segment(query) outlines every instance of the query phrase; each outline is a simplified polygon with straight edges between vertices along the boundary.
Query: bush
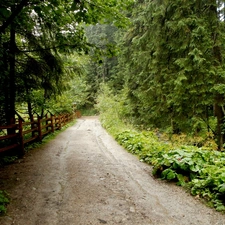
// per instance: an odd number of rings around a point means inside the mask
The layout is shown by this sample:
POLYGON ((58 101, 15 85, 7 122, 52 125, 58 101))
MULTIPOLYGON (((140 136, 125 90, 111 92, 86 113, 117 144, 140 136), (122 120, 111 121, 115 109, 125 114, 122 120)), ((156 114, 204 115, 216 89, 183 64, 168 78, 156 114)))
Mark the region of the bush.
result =
POLYGON ((225 152, 211 151, 198 148, 194 146, 182 146, 178 149, 172 149, 172 145, 160 142, 152 132, 140 132, 128 130, 117 135, 116 140, 125 148, 130 152, 139 156, 141 160, 153 166, 153 175, 162 179, 176 182, 179 185, 189 188, 192 195, 196 195, 203 198, 208 201, 209 205, 214 206, 219 211, 225 211, 225 152))

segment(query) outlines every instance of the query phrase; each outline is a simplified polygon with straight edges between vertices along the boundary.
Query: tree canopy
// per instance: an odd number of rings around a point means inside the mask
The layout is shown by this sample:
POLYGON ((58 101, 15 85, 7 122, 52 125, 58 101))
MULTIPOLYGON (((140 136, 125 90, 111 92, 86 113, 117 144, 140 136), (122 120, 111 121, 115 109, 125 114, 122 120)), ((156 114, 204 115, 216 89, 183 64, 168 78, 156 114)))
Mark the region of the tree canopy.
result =
POLYGON ((84 24, 109 23, 113 23, 120 27, 126 26, 127 19, 122 13, 129 4, 129 1, 116 1, 96 0, 90 1, 56 0, 52 1, 44 0, 31 1, 27 0, 3 0, 0 4, 0 42, 1 48, 0 55, 1 61, 0 86, 2 93, 0 100, 1 110, 1 122, 12 123, 14 119, 16 103, 21 102, 21 98, 27 102, 29 114, 31 114, 32 108, 33 91, 42 90, 44 99, 48 99, 53 95, 58 94, 65 90, 69 79, 68 75, 69 73, 61 56, 65 54, 69 55, 74 53, 87 54, 91 45, 87 40, 84 34, 84 24))

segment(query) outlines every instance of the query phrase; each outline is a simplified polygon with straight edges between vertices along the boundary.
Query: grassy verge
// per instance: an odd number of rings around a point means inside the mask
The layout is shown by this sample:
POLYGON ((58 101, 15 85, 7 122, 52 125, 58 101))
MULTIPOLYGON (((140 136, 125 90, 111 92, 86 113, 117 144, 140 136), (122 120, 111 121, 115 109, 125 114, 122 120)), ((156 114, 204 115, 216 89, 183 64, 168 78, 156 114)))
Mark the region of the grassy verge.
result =
POLYGON ((42 146, 47 143, 53 139, 59 134, 65 130, 69 127, 75 124, 76 122, 77 121, 74 121, 70 122, 64 126, 59 130, 55 130, 54 133, 50 133, 43 138, 42 141, 38 142, 35 142, 26 146, 25 147, 25 152, 28 152, 36 148, 38 148, 42 146))

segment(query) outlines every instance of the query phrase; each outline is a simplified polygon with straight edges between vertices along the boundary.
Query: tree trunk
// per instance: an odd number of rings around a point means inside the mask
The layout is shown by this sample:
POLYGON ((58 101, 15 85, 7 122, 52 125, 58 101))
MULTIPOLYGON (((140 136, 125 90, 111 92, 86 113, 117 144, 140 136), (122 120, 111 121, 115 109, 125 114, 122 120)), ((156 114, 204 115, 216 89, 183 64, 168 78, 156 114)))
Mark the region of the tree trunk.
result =
POLYGON ((9 81, 8 70, 9 72, 8 57, 9 57, 7 53, 9 49, 8 43, 6 42, 4 42, 2 46, 3 46, 3 60, 2 58, 3 64, 2 72, 3 74, 3 84, 4 102, 4 123, 8 123, 9 107, 9 81))
POLYGON ((214 113, 217 119, 217 138, 218 150, 222 150, 224 141, 224 136, 222 128, 223 124, 223 120, 224 116, 223 112, 222 107, 217 104, 215 104, 214 107, 214 113))
MULTIPOLYGON (((214 61, 215 67, 220 67, 223 63, 222 57, 220 44, 218 42, 219 30, 218 32, 219 26, 218 28, 219 23, 218 19, 217 4, 216 0, 213 0, 211 3, 209 13, 215 18, 212 23, 212 27, 214 27, 211 35, 214 45, 212 50, 213 50, 214 61)), ((220 151, 223 147, 224 140, 224 136, 222 130, 224 115, 222 107, 222 105, 224 101, 224 97, 220 94, 218 93, 215 98, 214 108, 214 112, 217 119, 217 136, 218 148, 220 151)))
MULTIPOLYGON (((10 46, 9 63, 9 67, 10 65, 9 72, 9 79, 10 77, 9 84, 9 92, 10 90, 9 97, 9 111, 7 117, 7 123, 10 124, 15 123, 15 100, 16 96, 15 75, 15 45, 16 47, 15 38, 15 30, 14 23, 11 24, 10 35, 10 46)), ((12 11, 13 13, 13 8, 15 7, 12 7, 12 11)))

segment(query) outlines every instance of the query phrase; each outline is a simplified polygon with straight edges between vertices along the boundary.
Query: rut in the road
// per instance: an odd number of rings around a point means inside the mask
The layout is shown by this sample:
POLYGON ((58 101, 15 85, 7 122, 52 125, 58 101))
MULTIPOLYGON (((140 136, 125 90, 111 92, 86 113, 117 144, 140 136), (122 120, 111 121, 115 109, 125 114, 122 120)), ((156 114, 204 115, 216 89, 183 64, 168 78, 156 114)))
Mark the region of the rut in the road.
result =
POLYGON ((8 190, 11 197, 11 203, 8 208, 8 216, 0 218, 0 224, 5 225, 11 224, 22 225, 87 225, 107 224, 146 225, 152 224, 157 225, 188 225, 192 224, 201 225, 225 225, 225 217, 202 204, 186 193, 179 187, 154 179, 151 174, 151 167, 143 163, 139 162, 138 158, 130 154, 117 144, 113 139, 101 126, 97 117, 83 117, 73 126, 58 135, 56 139, 51 141, 40 149, 31 151, 20 163, 14 164, 1 169, 0 181, 0 189, 8 190))

